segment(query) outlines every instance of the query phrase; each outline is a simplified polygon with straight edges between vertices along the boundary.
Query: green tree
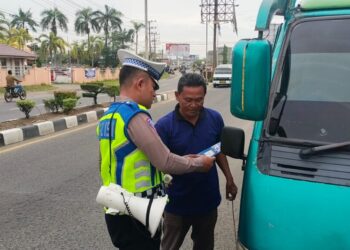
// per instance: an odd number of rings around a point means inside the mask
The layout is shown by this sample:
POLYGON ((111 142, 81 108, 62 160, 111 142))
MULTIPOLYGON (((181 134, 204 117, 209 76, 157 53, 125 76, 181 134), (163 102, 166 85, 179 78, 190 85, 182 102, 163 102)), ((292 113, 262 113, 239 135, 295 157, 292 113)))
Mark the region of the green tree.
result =
POLYGON ((120 49, 126 49, 130 47, 126 44, 131 43, 134 41, 134 32, 136 32, 132 29, 128 29, 130 30, 123 29, 122 31, 118 32, 116 31, 112 33, 112 39, 113 49, 117 50, 120 49))
POLYGON ((0 14, 0 43, 7 43, 7 39, 6 39, 9 35, 10 25, 8 21, 6 20, 5 16, 1 11, 0 14))
POLYGON ((87 42, 79 42, 75 41, 71 46, 71 57, 72 61, 78 64, 85 64, 85 63, 89 64, 89 59, 87 46, 87 42))
POLYGON ((93 64, 92 54, 91 56, 92 53, 90 49, 90 37, 91 29, 95 31, 99 31, 99 24, 96 20, 96 12, 93 12, 91 8, 85 8, 85 9, 77 11, 76 16, 75 27, 75 31, 79 34, 87 34, 88 52, 90 58, 93 64))
POLYGON ((37 38, 35 38, 34 41, 29 44, 27 44, 27 47, 31 49, 34 53, 38 55, 38 56, 35 62, 36 66, 41 67, 42 65, 42 59, 46 57, 43 57, 40 53, 40 40, 37 38))
POLYGON ((135 42, 136 47, 135 49, 137 55, 138 53, 138 33, 140 30, 140 29, 145 27, 146 26, 142 23, 140 23, 135 21, 130 22, 133 24, 133 28, 135 33, 135 42))
POLYGON ((224 45, 222 54, 223 58, 223 64, 227 64, 228 62, 228 47, 225 45, 224 45))
POLYGON ((104 45, 103 41, 104 40, 97 36, 91 36, 90 39, 90 48, 92 57, 91 58, 91 65, 94 66, 94 62, 101 56, 104 45))
POLYGON ((96 21, 99 23, 100 27, 99 31, 102 27, 105 37, 105 46, 107 49, 109 36, 111 30, 121 30, 121 26, 122 22, 121 17, 122 17, 122 13, 114 8, 112 8, 107 5, 105 5, 105 10, 104 12, 98 11, 96 13, 96 21))
POLYGON ((60 29, 66 32, 67 32, 68 28, 67 27, 68 20, 66 16, 55 7, 54 9, 45 10, 41 13, 42 19, 40 24, 41 24, 43 30, 45 30, 50 29, 56 37, 57 35, 57 25, 58 25, 60 29))
POLYGON ((36 32, 36 27, 39 25, 33 20, 32 15, 32 14, 29 9, 27 12, 22 11, 21 7, 18 14, 13 16, 13 18, 11 22, 11 26, 19 29, 20 28, 25 29, 29 28, 36 32))
POLYGON ((13 28, 9 30, 8 44, 22 50, 24 49, 24 47, 27 43, 28 42, 33 40, 29 33, 28 33, 26 29, 22 28, 17 29, 13 28))
POLYGON ((61 53, 65 52, 65 49, 68 45, 62 38, 57 36, 52 32, 51 31, 49 35, 43 34, 39 36, 39 39, 41 43, 41 45, 40 47, 41 53, 45 53, 49 55, 50 60, 53 60, 55 63, 55 59, 58 51, 61 53))
POLYGON ((76 41, 75 42, 71 44, 71 58, 72 62, 76 63, 77 64, 81 63, 79 61, 79 60, 81 52, 81 48, 80 44, 76 41))

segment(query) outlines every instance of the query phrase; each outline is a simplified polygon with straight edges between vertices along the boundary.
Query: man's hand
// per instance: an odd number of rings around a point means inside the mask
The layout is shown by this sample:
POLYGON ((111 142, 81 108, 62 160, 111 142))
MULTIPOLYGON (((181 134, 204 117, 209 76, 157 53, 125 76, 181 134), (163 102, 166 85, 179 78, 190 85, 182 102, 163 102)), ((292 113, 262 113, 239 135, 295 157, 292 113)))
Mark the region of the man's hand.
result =
POLYGON ((184 156, 190 158, 196 159, 195 160, 197 164, 195 165, 198 165, 196 173, 197 172, 207 172, 213 167, 215 159, 217 158, 213 157, 209 157, 204 155, 194 154, 189 154, 184 156))
POLYGON ((198 168, 198 172, 207 172, 213 167, 214 163, 215 157, 209 157, 204 155, 200 155, 197 159, 202 163, 202 167, 198 168))
POLYGON ((231 180, 226 182, 226 199, 232 201, 236 198, 237 193, 238 189, 233 180, 231 180))

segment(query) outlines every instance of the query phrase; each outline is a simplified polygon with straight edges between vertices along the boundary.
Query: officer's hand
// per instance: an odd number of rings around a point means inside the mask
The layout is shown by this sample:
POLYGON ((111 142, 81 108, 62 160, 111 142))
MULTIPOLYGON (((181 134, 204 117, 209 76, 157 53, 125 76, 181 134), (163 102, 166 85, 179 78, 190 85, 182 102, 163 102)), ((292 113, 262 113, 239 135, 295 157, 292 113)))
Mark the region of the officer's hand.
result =
POLYGON ((207 172, 213 167, 215 159, 215 157, 209 157, 204 155, 200 155, 197 159, 202 163, 202 167, 198 168, 198 172, 207 172))

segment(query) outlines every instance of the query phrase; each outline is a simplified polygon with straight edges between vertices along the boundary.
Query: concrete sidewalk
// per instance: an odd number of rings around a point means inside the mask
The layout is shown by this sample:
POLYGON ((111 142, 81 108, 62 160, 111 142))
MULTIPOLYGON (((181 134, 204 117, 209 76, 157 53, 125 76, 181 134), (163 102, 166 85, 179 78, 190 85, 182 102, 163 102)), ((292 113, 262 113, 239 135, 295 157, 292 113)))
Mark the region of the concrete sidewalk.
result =
MULTIPOLYGON (((17 143, 36 137, 50 134, 67 129, 88 123, 92 122, 96 122, 103 114, 108 108, 101 109, 96 111, 90 111, 82 113, 77 115, 64 117, 64 118, 51 121, 47 121, 43 122, 35 123, 31 125, 19 128, 16 128, 0 131, 0 147, 6 146, 12 144, 17 143)), ((164 101, 171 100, 175 98, 173 91, 158 94, 154 100, 154 103, 158 103, 164 101)), ((73 91, 74 87, 70 86, 73 91)), ((59 84, 62 85, 67 85, 65 84, 59 84)))

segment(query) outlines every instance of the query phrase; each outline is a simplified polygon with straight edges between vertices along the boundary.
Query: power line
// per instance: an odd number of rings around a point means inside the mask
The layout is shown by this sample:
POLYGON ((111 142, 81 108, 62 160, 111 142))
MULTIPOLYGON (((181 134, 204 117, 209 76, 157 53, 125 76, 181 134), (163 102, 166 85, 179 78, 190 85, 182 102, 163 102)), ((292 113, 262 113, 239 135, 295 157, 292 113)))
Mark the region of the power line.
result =
POLYGON ((38 5, 39 5, 44 8, 47 8, 45 6, 40 3, 36 0, 31 0, 38 5))
POLYGON ((9 16, 13 16, 12 17, 16 15, 14 14, 13 14, 3 10, 4 9, 0 9, 0 13, 1 12, 9 16))
POLYGON ((60 1, 65 1, 67 3, 71 6, 75 8, 82 9, 86 8, 85 7, 76 3, 73 1, 66 0, 62 0, 60 1))
POLYGON ((100 3, 95 3, 95 1, 91 0, 85 0, 85 1, 93 3, 98 9, 101 9, 105 6, 103 5, 98 4, 100 3))

